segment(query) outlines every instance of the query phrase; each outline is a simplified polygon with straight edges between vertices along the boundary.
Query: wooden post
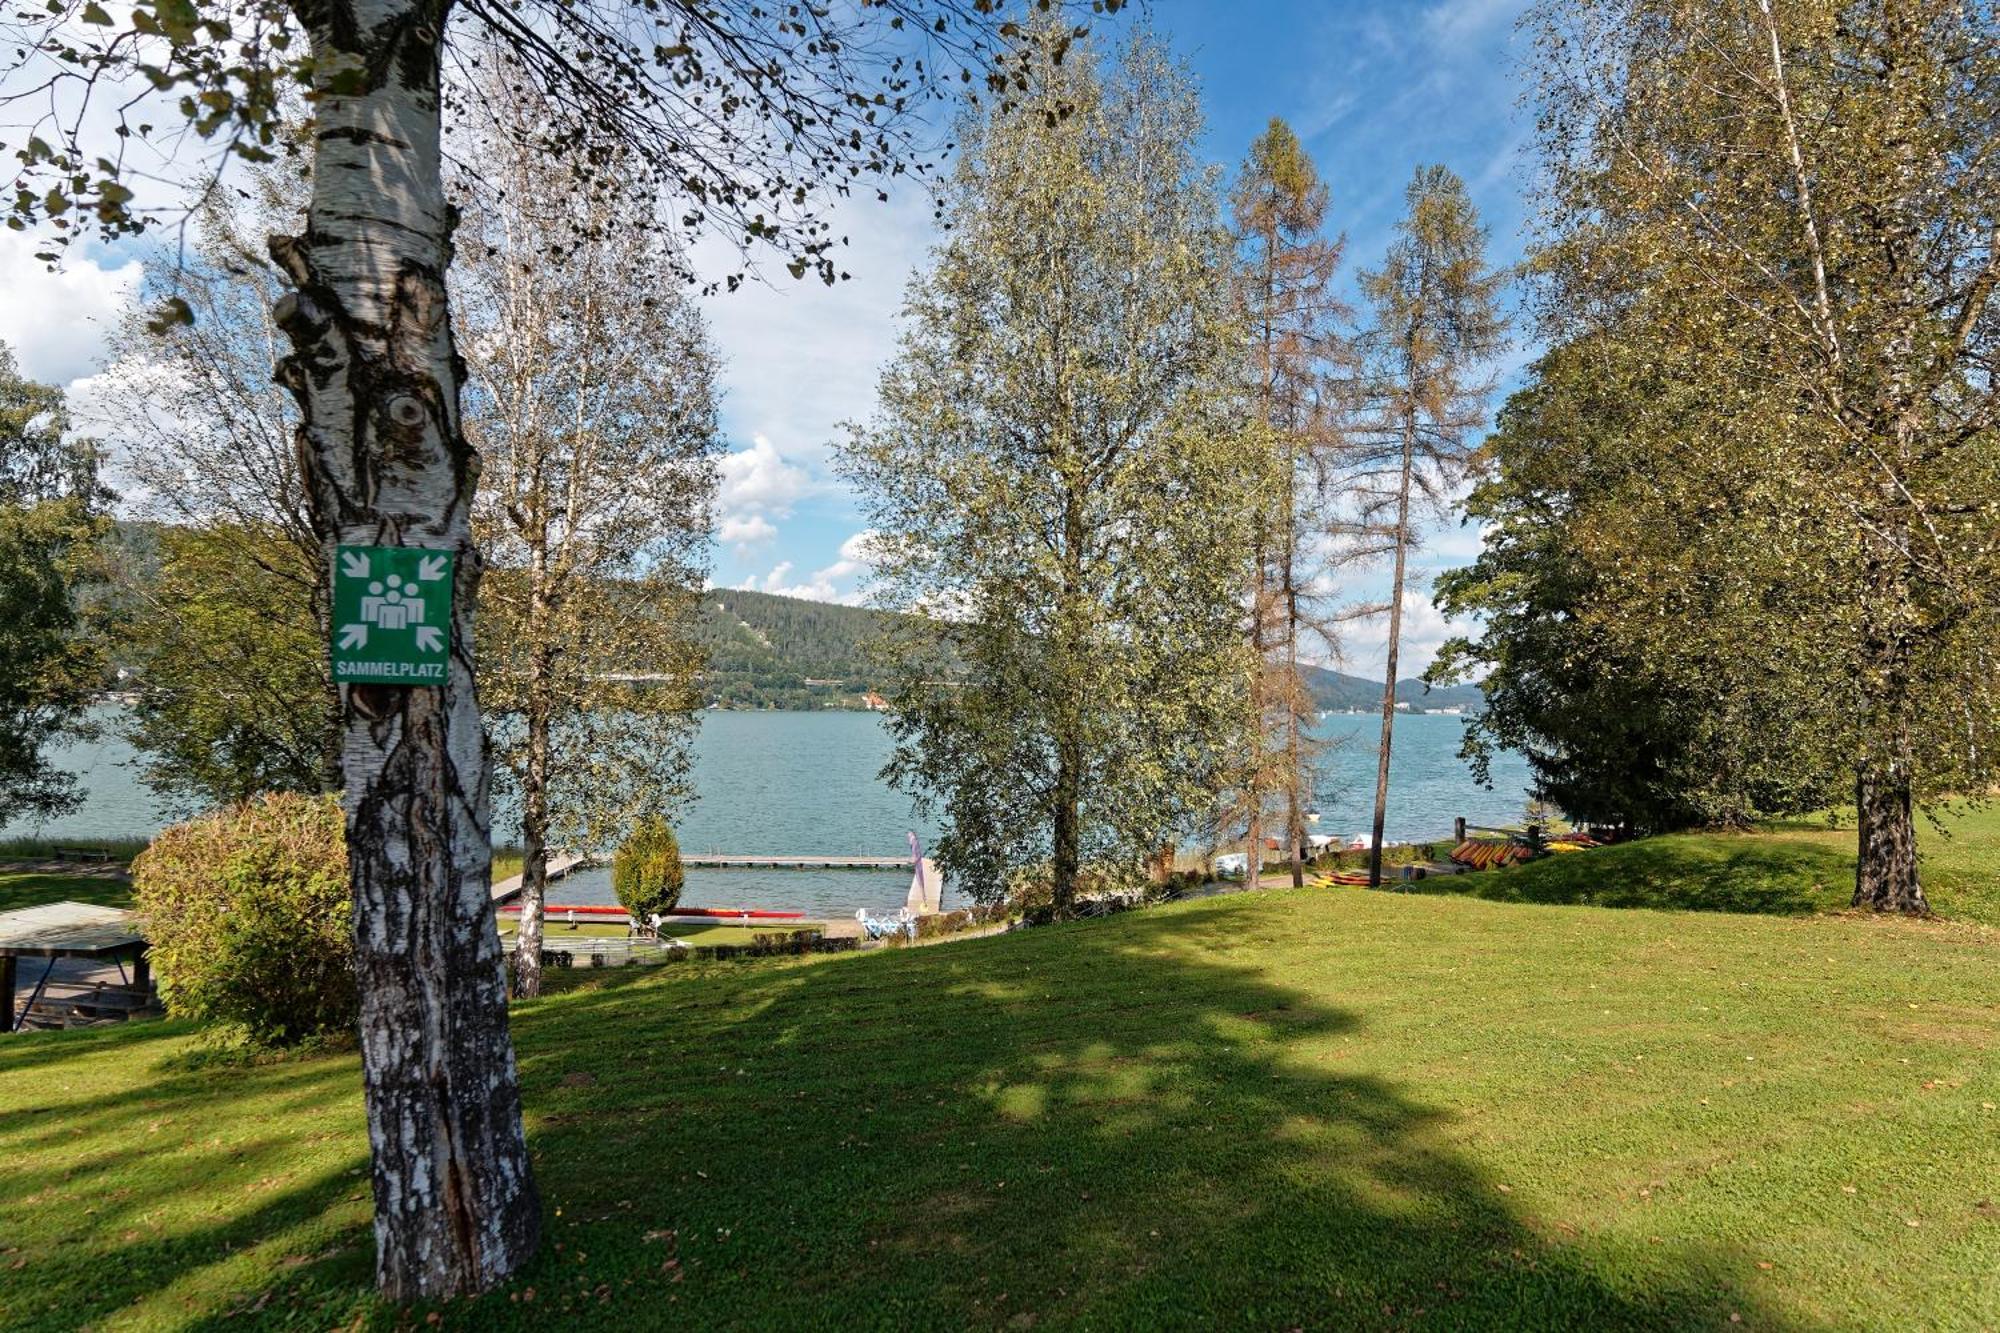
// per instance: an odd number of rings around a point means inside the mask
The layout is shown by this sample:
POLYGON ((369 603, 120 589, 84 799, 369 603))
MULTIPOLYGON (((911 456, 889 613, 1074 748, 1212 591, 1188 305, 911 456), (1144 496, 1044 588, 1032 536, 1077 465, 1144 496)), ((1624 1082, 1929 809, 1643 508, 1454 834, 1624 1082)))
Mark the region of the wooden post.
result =
POLYGON ((1454 841, 1455 845, 1463 843, 1466 839, 1467 821, 1465 817, 1461 816, 1454 819, 1454 841))
POLYGON ((0 1033, 13 1031, 14 1015, 13 1001, 16 978, 16 960, 12 954, 0 955, 0 1033))

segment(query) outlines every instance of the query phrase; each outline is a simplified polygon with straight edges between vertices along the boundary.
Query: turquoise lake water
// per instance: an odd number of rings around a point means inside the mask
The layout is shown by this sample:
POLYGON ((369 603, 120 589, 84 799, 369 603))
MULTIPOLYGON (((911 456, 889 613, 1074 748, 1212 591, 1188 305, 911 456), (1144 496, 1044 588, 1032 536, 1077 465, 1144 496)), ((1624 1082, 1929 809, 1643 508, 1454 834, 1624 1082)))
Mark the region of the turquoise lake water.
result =
MULTIPOLYGON (((916 818, 908 801, 877 778, 890 748, 881 717, 855 712, 714 712, 703 713, 692 766, 697 799, 678 821, 682 848, 692 852, 893 856, 906 854, 908 830, 928 841, 932 830, 916 818)), ((1477 786, 1457 752, 1463 721, 1457 717, 1422 713, 1397 719, 1387 834, 1392 841, 1442 837, 1460 814, 1479 824, 1518 821, 1525 802, 1527 766, 1517 755, 1495 757, 1492 791, 1477 786)), ((752 906, 849 915, 858 907, 893 910, 907 890, 907 873, 692 870, 684 902, 702 906, 752 906)), ((170 819, 137 778, 130 749, 113 737, 62 751, 65 767, 83 777, 89 796, 78 812, 40 827, 18 824, 5 832, 77 839, 151 835, 170 819)), ((1344 837, 1367 829, 1372 800, 1378 718, 1337 714, 1322 721, 1319 734, 1331 744, 1320 758, 1318 831, 1344 837)), ((587 871, 551 888, 554 902, 610 902, 608 876, 587 871)), ((496 840, 513 841, 513 830, 496 820, 496 840)))

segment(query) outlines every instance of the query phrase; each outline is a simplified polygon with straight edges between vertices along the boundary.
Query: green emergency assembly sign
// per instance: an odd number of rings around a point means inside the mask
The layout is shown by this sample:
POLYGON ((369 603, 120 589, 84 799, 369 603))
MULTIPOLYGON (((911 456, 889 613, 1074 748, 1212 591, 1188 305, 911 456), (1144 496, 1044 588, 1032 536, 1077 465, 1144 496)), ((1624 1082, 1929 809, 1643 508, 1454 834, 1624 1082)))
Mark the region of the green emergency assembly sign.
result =
POLYGON ((332 660, 335 682, 442 685, 446 678, 449 649, 454 552, 415 548, 342 545, 336 548, 333 577, 332 660))

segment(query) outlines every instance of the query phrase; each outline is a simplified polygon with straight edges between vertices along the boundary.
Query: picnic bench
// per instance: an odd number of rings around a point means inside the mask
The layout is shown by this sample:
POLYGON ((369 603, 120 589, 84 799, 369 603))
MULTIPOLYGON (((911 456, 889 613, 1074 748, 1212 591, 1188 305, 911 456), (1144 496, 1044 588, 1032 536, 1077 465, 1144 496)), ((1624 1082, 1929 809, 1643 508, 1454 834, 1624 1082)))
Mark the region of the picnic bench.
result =
POLYGON ((53 859, 57 861, 75 861, 81 863, 107 863, 115 860, 116 856, 110 849, 69 846, 57 846, 52 849, 53 859))
POLYGON ((17 1031, 30 1013, 36 1016, 35 1026, 68 1026, 70 1016, 87 1021, 115 1020, 152 1006, 152 986, 146 954, 147 945, 134 912, 72 901, 65 901, 0 913, 0 1032, 17 1031), (115 966, 120 982, 51 980, 58 960, 75 959, 115 966), (24 1005, 15 1006, 17 982, 23 970, 33 972, 35 959, 42 964, 24 1005))

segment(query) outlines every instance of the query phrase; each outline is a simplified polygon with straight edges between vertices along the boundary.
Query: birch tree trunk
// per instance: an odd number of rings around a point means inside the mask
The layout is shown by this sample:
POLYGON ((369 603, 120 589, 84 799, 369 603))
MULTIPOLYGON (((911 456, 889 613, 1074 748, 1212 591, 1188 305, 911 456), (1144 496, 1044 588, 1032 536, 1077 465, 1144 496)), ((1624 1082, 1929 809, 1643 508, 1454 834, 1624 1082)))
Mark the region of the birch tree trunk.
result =
MULTIPOLYGON (((521 774, 522 830, 524 853, 520 918, 515 955, 515 993, 523 998, 541 995, 547 876, 547 835, 549 823, 550 733, 553 705, 547 639, 538 639, 532 657, 529 705, 526 723, 528 732, 525 771, 521 774)), ((545 625, 546 617, 541 614, 542 593, 538 585, 534 595, 533 623, 545 625)), ((534 578, 542 578, 541 554, 538 550, 534 578)))
POLYGON ((297 288, 273 312, 295 348, 278 370, 304 412, 299 442, 316 527, 330 554, 335 543, 417 546, 456 551, 449 671, 443 687, 346 686, 342 759, 361 1006, 360 1037, 373 1165, 378 1284, 391 1301, 446 1297, 488 1289, 532 1255, 539 1241, 539 1206, 532 1186, 507 1018, 502 960, 490 897, 488 761, 472 673, 472 614, 480 568, 468 521, 478 461, 461 434, 458 393, 463 370, 453 347, 444 283, 454 219, 440 188, 439 45, 444 6, 367 1, 300 7, 316 60, 318 134, 306 234, 271 239, 271 253, 297 288))

